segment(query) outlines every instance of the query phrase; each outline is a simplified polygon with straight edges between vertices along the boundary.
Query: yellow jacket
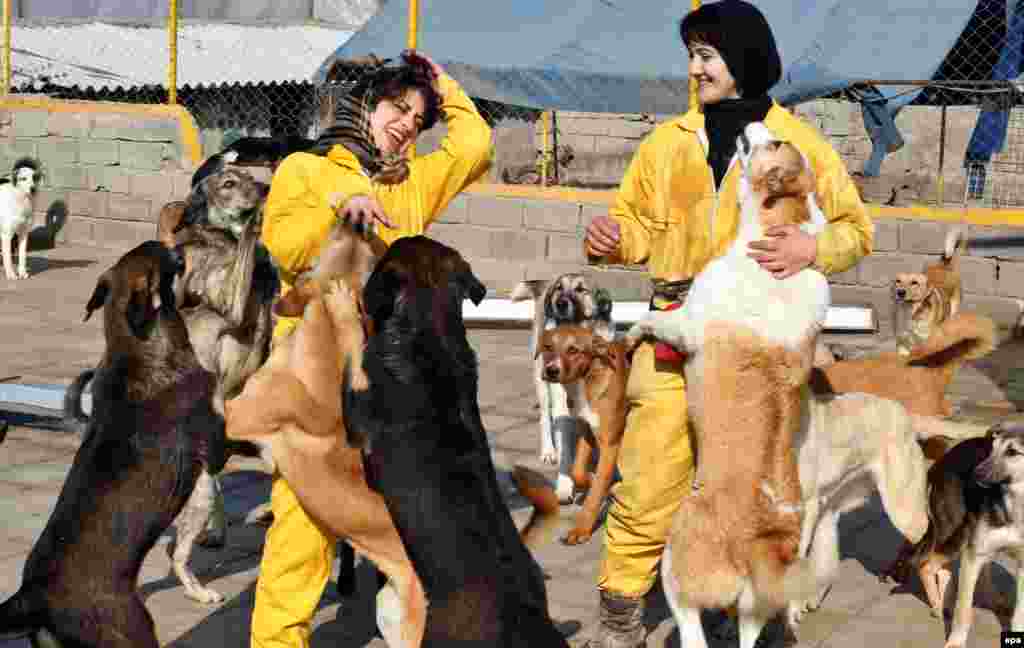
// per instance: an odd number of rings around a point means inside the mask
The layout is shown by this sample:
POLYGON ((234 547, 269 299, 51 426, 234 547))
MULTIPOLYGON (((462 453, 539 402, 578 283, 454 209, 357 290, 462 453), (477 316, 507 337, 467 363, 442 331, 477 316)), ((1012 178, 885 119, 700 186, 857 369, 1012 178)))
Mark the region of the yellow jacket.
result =
MULTIPOLYGON (((674 281, 691 278, 711 259, 722 254, 735 238, 739 216, 737 193, 740 173, 735 158, 719 189, 715 192, 712 171, 706 161, 706 139, 703 114, 694 109, 655 128, 639 146, 623 178, 610 216, 620 224, 621 241, 618 253, 601 261, 613 263, 646 263, 652 279, 674 281)), ((829 223, 818 237, 816 267, 827 275, 848 269, 872 250, 873 225, 841 158, 815 129, 775 103, 763 122, 776 136, 789 141, 808 157, 816 177, 818 201, 829 223)))
MULTIPOLYGON (((437 151, 410 160, 408 178, 399 184, 385 185, 371 182, 354 155, 343 146, 337 144, 324 156, 307 153, 294 153, 283 160, 274 174, 264 208, 262 238, 281 275, 281 294, 287 293, 297 275, 310 267, 337 218, 328 201, 337 194, 344 200, 356 195, 367 195, 375 197, 396 229, 377 226, 377 232, 388 245, 399 237, 421 234, 459 192, 482 175, 489 167, 493 151, 490 128, 454 79, 443 75, 438 82, 442 103, 441 110, 449 131, 437 151)), ((297 318, 281 318, 275 328, 275 338, 289 331, 297 324, 297 318)))

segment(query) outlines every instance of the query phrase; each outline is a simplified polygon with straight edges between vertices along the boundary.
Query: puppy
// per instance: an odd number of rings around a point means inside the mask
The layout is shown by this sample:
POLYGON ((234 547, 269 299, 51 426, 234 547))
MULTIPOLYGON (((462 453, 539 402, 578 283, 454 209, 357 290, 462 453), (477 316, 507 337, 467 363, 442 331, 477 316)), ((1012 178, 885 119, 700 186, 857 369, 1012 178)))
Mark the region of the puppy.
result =
POLYGON ((537 352, 543 367, 542 376, 545 381, 559 383, 565 387, 571 407, 571 415, 587 422, 587 430, 578 440, 571 476, 576 490, 588 492, 572 528, 564 540, 568 544, 580 544, 590 539, 602 505, 612 483, 625 426, 627 406, 625 391, 628 378, 629 366, 623 344, 608 341, 590 329, 579 325, 563 324, 543 332, 537 352), (599 453, 596 473, 592 479, 588 469, 594 449, 599 453))
POLYGON ((909 355, 911 348, 927 340, 937 327, 959 311, 961 298, 960 258, 966 248, 967 238, 962 227, 954 227, 948 232, 945 242, 944 252, 940 260, 926 266, 922 273, 899 273, 892 284, 892 293, 897 350, 902 355, 909 355))
MULTIPOLYGON (((973 619, 973 599, 976 583, 983 567, 1000 552, 1006 552, 1019 561, 1024 551, 1024 427, 1020 424, 998 424, 990 428, 986 437, 965 440, 954 447, 928 471, 928 506, 930 522, 926 534, 914 548, 911 563, 916 567, 934 615, 942 619, 945 594, 951 575, 948 565, 959 556, 960 560, 958 591, 950 634, 945 644, 946 648, 964 647, 973 619)), ((1024 631, 1024 580, 1018 566, 1016 601, 1010 624, 1012 632, 1024 631)))
POLYGON ((152 620, 137 591, 137 579, 144 558, 187 501, 203 468, 217 472, 223 465, 223 427, 211 407, 215 377, 201 367, 191 347, 185 324, 175 309, 172 282, 185 268, 180 258, 160 243, 151 240, 131 250, 101 276, 86 307, 86 320, 96 309, 103 308, 106 351, 96 373, 93 416, 48 523, 27 559, 20 590, 0 606, 0 633, 31 633, 33 645, 159 647, 152 620))
POLYGON ((33 200, 39 176, 39 163, 30 158, 21 158, 14 165, 10 180, 0 184, 0 241, 4 271, 7 279, 28 279, 27 260, 28 240, 33 222, 33 200), (17 270, 15 269, 12 257, 12 246, 15 235, 18 237, 19 246, 18 250, 19 258, 17 270))
POLYGON ((430 602, 424 638, 425 645, 568 646, 549 616, 543 575, 517 530, 500 491, 477 401, 478 374, 475 354, 468 342, 462 317, 462 299, 482 300, 487 290, 473 274, 468 263, 454 250, 423 236, 399 238, 376 265, 364 291, 365 306, 375 333, 369 337, 360 368, 357 356, 351 355, 343 390, 343 411, 350 442, 363 448, 368 483, 383 497, 430 602))
POLYGON ((628 331, 627 349, 649 335, 687 354, 684 366, 697 461, 693 492, 682 499, 661 561, 663 586, 685 645, 706 643, 699 615, 700 609, 738 607, 741 646, 752 646, 766 621, 791 602, 809 599, 820 586, 813 564, 800 555, 802 495, 794 443, 806 410, 803 388, 809 376, 815 348, 829 304, 829 285, 822 273, 810 268, 779 281, 748 256, 747 243, 762 238, 766 226, 792 222, 815 234, 825 222, 812 193, 814 182, 809 164, 792 145, 778 141, 762 123, 752 123, 738 139, 737 150, 743 171, 740 183, 741 214, 736 240, 722 256, 712 260, 696 277, 683 305, 676 310, 653 312, 628 331))
POLYGON ((564 450, 570 444, 565 441, 576 436, 576 420, 570 417, 568 399, 563 386, 543 379, 541 359, 537 356, 538 342, 543 331, 562 324, 578 324, 590 328, 607 341, 614 340, 615 329, 612 319, 612 300, 606 291, 591 286, 584 274, 570 273, 559 276, 550 282, 536 281, 520 282, 509 295, 512 302, 534 299, 535 305, 530 351, 534 358, 534 382, 540 411, 541 433, 541 462, 559 466, 556 488, 560 501, 567 503, 573 499, 573 483, 569 475, 571 457, 564 450))
POLYGON ((175 201, 164 205, 158 217, 157 239, 167 244, 176 240, 178 232, 193 225, 200 224, 230 232, 236 239, 240 238, 247 223, 256 216, 266 196, 268 186, 255 180, 251 174, 244 170, 222 162, 219 166, 214 168, 211 173, 193 185, 189 195, 185 201, 175 201))

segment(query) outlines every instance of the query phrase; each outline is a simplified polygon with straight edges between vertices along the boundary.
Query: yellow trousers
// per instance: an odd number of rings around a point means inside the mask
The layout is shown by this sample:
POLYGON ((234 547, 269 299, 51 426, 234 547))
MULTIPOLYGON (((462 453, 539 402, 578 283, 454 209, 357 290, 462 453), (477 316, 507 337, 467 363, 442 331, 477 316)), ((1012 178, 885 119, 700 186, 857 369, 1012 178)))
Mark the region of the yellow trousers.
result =
POLYGON ((257 584, 251 626, 251 648, 305 648, 309 646, 310 624, 330 576, 336 550, 336 538, 324 530, 306 514, 292 490, 283 478, 277 477, 273 482, 271 494, 271 507, 274 517, 266 536, 257 584))
POLYGON ((647 593, 656 581, 656 571, 673 518, 685 493, 692 483, 694 463, 687 423, 685 385, 681 365, 655 360, 653 344, 645 343, 637 347, 633 357, 626 395, 630 407, 618 462, 621 479, 611 490, 606 526, 605 545, 598 580, 599 589, 625 596, 636 597, 647 593))

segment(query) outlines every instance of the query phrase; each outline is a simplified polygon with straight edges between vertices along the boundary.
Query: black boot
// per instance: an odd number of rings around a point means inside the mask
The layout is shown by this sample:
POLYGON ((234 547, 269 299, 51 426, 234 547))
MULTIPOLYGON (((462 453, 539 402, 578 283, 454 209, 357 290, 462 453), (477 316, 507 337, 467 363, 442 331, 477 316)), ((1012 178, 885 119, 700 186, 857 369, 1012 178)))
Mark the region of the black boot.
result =
POLYGON ((601 590, 598 628, 588 644, 588 648, 643 648, 645 644, 645 628, 643 624, 644 597, 629 597, 601 590))

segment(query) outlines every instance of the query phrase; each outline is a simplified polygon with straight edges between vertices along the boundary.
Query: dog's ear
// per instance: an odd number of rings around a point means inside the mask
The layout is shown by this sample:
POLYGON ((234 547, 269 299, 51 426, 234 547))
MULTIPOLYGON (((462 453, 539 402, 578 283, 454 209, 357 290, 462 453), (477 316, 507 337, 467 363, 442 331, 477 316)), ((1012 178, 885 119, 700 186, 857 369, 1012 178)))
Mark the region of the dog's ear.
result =
POLYGON ((143 339, 147 337, 163 303, 161 294, 160 277, 158 273, 153 273, 148 277, 146 282, 132 291, 131 296, 126 306, 125 316, 130 329, 135 337, 143 339))
POLYGON ((363 302, 368 316, 378 331, 382 322, 390 318, 394 310, 395 302, 403 286, 403 280, 397 273, 390 269, 386 269, 382 271, 375 270, 365 286, 363 294, 363 302))
POLYGON ((316 293, 316 286, 314 280, 308 276, 300 276, 291 290, 279 298, 273 306, 273 312, 280 317, 302 317, 306 306, 316 293))
POLYGON ((177 232, 185 227, 193 225, 201 221, 203 216, 208 211, 208 188, 212 175, 208 175, 201 180, 195 183, 185 201, 184 213, 181 219, 172 231, 177 232))
POLYGON ((479 305, 481 301, 485 298, 487 291, 486 287, 475 275, 467 264, 465 268, 458 273, 456 280, 466 297, 470 299, 475 305, 479 305))
POLYGON ((86 312, 82 322, 88 321, 94 311, 102 307, 106 302, 109 296, 111 286, 109 274, 105 272, 99 278, 92 294, 86 306, 86 312))

